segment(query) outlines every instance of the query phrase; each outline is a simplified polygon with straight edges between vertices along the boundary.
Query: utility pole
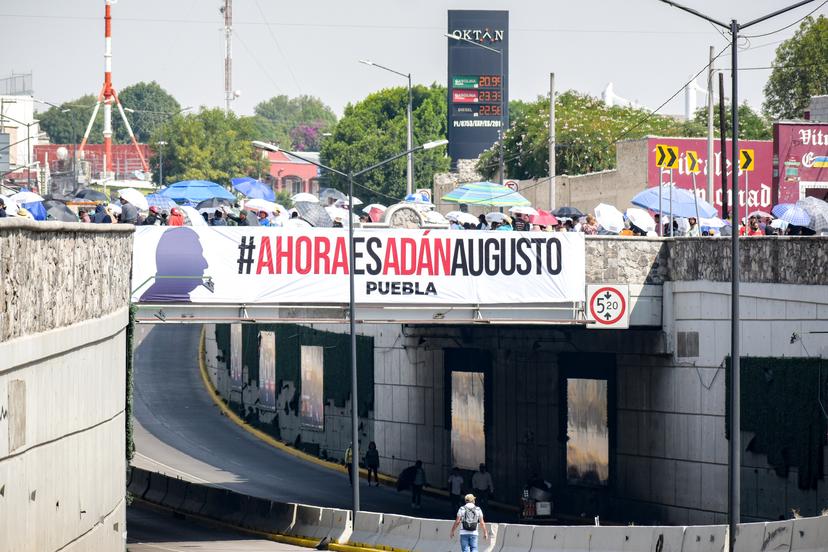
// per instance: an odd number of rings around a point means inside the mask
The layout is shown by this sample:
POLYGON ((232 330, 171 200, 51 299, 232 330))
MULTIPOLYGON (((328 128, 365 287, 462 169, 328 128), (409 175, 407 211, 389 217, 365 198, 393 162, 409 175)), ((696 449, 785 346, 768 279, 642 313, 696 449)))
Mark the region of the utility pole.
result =
POLYGON ((707 148, 706 180, 707 184, 707 198, 710 205, 714 204, 714 174, 715 170, 714 155, 714 96, 713 92, 714 88, 714 65, 715 57, 714 46, 710 46, 709 53, 709 60, 707 90, 708 125, 707 148))
POLYGON ((225 107, 225 112, 229 114, 231 102, 234 98, 234 93, 232 85, 232 0, 225 0, 223 8, 221 10, 224 16, 225 51, 224 66, 225 107))
POLYGON ((550 199, 549 206, 551 212, 556 206, 556 153, 555 149, 556 143, 556 136, 555 125, 556 121, 555 106, 555 72, 550 73, 550 107, 549 130, 549 156, 548 160, 549 168, 549 176, 550 180, 549 185, 550 193, 549 195, 550 199))
POLYGON ((720 134, 720 160, 722 191, 722 218, 727 220, 729 213, 729 204, 727 192, 727 159, 726 138, 727 134, 726 129, 726 110, 724 88, 724 78, 723 73, 719 73, 719 106, 720 112, 719 116, 720 134))

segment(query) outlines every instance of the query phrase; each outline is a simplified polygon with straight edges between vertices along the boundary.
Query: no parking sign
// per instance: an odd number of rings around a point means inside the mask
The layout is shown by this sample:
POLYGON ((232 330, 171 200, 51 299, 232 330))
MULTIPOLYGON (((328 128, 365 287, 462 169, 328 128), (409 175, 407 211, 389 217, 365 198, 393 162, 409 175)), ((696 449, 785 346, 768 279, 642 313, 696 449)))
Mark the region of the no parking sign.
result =
POLYGON ((587 318, 589 322, 586 327, 593 329, 625 329, 629 327, 629 298, 628 285, 601 284, 601 285, 587 285, 587 318))

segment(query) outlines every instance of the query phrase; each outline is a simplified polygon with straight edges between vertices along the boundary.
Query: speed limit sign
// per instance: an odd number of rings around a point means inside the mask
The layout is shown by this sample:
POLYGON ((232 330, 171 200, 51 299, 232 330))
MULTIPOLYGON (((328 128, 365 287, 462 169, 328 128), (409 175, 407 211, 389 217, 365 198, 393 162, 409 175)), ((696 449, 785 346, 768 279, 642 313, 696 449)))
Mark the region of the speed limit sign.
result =
POLYGON ((629 327, 629 298, 627 285, 587 285, 587 310, 588 328, 597 329, 625 329, 629 327))

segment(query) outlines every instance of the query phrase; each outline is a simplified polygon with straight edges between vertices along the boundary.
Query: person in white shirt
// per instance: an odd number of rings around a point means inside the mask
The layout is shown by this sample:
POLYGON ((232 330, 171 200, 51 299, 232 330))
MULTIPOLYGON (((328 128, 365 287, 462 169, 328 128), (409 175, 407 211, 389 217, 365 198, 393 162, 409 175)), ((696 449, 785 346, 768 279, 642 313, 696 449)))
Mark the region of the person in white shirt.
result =
POLYGON ((448 488, 452 510, 452 512, 456 512, 461 506, 463 504, 462 499, 462 488, 464 483, 464 479, 458 467, 453 467, 450 475, 448 479, 448 488))
POLYGON ((472 489, 473 491, 480 501, 481 508, 487 508, 489 498, 494 492, 493 483, 491 475, 486 469, 486 465, 481 463, 479 466, 479 471, 474 474, 472 478, 472 489))
POLYGON ((450 539, 453 539, 458 526, 461 526, 460 535, 461 552, 478 552, 478 525, 482 530, 484 539, 489 540, 488 530, 486 526, 481 508, 477 507, 475 503, 475 497, 472 493, 465 496, 465 505, 460 507, 456 515, 456 518, 450 532, 450 539))

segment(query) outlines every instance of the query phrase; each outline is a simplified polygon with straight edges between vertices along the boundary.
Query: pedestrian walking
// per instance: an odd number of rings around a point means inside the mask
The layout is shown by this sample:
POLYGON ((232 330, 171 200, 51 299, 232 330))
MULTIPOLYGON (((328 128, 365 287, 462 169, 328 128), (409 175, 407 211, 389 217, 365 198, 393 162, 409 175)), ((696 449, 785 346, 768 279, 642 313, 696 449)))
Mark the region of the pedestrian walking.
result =
POLYGON ((348 478, 349 482, 353 487, 353 462, 352 441, 347 448, 345 454, 344 460, 348 473, 348 478))
POLYGON ((412 508, 417 509, 421 508, 422 489, 427 484, 425 471, 423 469, 421 460, 416 460, 414 468, 415 468, 414 475, 412 482, 412 508))
POLYGON ((462 489, 464 483, 464 479, 458 467, 454 466, 452 469, 448 479, 448 488, 452 512, 456 512, 463 504, 462 489))
POLYGON ((489 542, 489 533, 484 518, 482 509, 475 504, 476 497, 472 494, 465 495, 465 504, 459 508, 456 514, 456 518, 450 532, 450 539, 453 539, 458 526, 460 526, 460 544, 461 552, 478 552, 478 525, 482 530, 484 539, 489 542))
POLYGON ((488 505, 488 500, 494 491, 492 478, 490 473, 488 472, 485 464, 481 463, 479 466, 479 471, 474 474, 472 478, 472 486, 473 492, 479 501, 481 508, 487 509, 488 505))
POLYGON ((374 477, 375 486, 379 486, 378 478, 379 456, 375 442, 371 441, 368 446, 368 449, 365 456, 365 463, 368 474, 368 485, 371 486, 371 478, 373 472, 373 479, 374 477))

